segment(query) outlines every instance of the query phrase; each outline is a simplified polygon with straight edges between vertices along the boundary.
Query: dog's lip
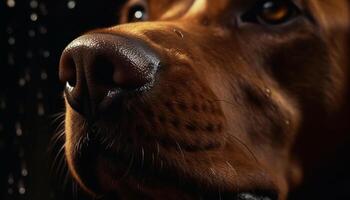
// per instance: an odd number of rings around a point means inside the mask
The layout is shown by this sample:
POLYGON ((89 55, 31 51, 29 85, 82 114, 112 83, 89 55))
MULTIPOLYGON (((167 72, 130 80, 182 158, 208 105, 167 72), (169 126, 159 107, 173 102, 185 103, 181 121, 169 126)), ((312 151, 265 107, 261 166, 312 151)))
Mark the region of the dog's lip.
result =
POLYGON ((239 200, 272 200, 276 199, 273 197, 268 196, 270 195, 261 195, 253 193, 247 192, 245 193, 240 193, 238 194, 236 199, 239 200))
MULTIPOLYGON (((240 191, 238 188, 237 191, 229 192, 227 192, 228 194, 221 196, 219 194, 219 198, 223 200, 227 199, 232 200, 277 200, 278 198, 278 194, 277 190, 273 189, 269 190, 263 189, 255 189, 249 190, 245 189, 244 191, 240 191)), ((110 163, 113 164, 118 161, 112 158, 111 160, 109 153, 110 154, 114 152, 106 149, 103 151, 105 152, 100 154, 101 158, 110 163)), ((210 200, 214 197, 205 197, 205 196, 200 198, 200 199, 205 200, 210 200)), ((117 184, 118 180, 114 180, 117 184)), ((125 162, 124 165, 128 165, 125 162)), ((129 166, 124 166, 127 167, 129 166)))
MULTIPOLYGON (((90 148, 94 149, 94 158, 86 160, 84 161, 88 161, 90 168, 86 169, 78 169, 78 171, 82 170, 85 176, 83 182, 88 184, 86 186, 97 195, 102 196, 107 193, 112 192, 117 188, 113 188, 112 190, 104 190, 98 182, 95 181, 99 179, 98 174, 91 174, 91 170, 95 171, 98 163, 102 161, 109 164, 100 169, 104 169, 104 173, 111 174, 111 181, 117 183, 121 180, 118 179, 125 174, 125 170, 129 170, 129 166, 128 155, 125 155, 125 150, 117 153, 115 149, 111 148, 107 148, 103 147, 101 143, 96 142, 98 139, 98 137, 88 136, 90 134, 87 134, 88 140, 82 140, 84 141, 88 141, 88 144, 84 145, 85 151, 91 152, 90 148), (95 165, 95 167, 91 166, 91 165, 95 165)), ((227 191, 228 195, 220 196, 221 199, 246 200, 277 200, 279 195, 277 190, 274 185, 261 183, 259 184, 254 184, 254 189, 246 186, 240 187, 238 184, 234 190, 235 191, 227 191)), ((199 199, 207 200, 216 199, 217 191, 213 188, 209 187, 208 189, 213 192, 206 193, 199 199), (207 198, 208 194, 211 198, 207 198)), ((146 168, 138 166, 136 166, 138 173, 143 172, 140 174, 152 174, 152 171, 147 171, 147 164, 146 168)), ((139 180, 140 177, 137 175, 134 177, 134 171, 130 171, 131 178, 136 178, 135 180, 139 180)), ((155 175, 151 175, 151 180, 160 181, 159 177, 155 175)), ((85 157, 81 153, 76 155, 77 160, 84 158, 85 157)), ((150 169, 156 171, 158 169, 150 169)), ((128 179, 128 177, 122 179, 128 179)), ((183 193, 186 193, 185 189, 183 193)), ((198 181, 200 180, 194 179, 198 181)), ((176 171, 176 165, 175 168, 176 171)))

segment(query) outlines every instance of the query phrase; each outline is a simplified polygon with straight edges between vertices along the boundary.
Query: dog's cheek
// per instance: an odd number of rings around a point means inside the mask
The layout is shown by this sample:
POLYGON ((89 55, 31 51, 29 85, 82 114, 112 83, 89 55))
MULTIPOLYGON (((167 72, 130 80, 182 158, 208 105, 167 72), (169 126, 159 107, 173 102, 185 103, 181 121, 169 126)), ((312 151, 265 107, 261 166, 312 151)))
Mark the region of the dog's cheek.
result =
POLYGON ((271 71, 274 79, 276 79, 279 84, 297 98, 304 111, 308 110, 319 111, 323 109, 330 107, 323 104, 330 102, 334 103, 337 98, 332 94, 338 94, 337 80, 340 76, 335 69, 338 68, 333 63, 326 45, 321 39, 310 36, 303 38, 295 38, 285 43, 275 47, 271 50, 270 54, 266 60, 266 65, 269 71, 271 71))

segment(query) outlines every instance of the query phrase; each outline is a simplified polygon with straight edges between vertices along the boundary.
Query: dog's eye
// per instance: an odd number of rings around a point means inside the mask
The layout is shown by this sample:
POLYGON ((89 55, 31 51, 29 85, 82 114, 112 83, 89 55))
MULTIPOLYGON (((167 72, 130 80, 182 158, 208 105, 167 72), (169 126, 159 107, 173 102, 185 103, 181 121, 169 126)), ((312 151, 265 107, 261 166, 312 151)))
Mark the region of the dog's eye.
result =
POLYGON ((288 0, 266 0, 259 3, 251 10, 247 13, 243 15, 242 20, 246 22, 251 22, 269 25, 277 25, 285 23, 289 21, 295 17, 300 13, 300 11, 296 5, 290 1, 288 0))
POLYGON ((147 20, 148 16, 148 15, 144 6, 140 5, 136 5, 131 7, 130 8, 128 12, 128 22, 138 22, 147 20))

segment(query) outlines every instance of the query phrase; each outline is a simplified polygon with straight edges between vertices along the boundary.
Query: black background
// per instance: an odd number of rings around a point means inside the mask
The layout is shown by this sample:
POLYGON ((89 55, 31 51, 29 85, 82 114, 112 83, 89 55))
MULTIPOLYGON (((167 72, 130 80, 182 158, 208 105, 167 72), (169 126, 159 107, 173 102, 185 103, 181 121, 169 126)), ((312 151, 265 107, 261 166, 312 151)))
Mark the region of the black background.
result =
POLYGON ((94 28, 115 25, 118 20, 118 5, 123 2, 119 0, 105 0, 101 1, 85 0, 76 1, 62 0, 0 0, 0 7, 0 136, 0 200, 6 200, 27 199, 31 200, 66 199, 88 199, 81 195, 76 186, 71 183, 70 178, 66 178, 67 170, 62 161, 62 153, 55 159, 62 144, 61 140, 55 143, 51 141, 54 135, 58 132, 57 128, 63 118, 56 120, 58 114, 64 110, 62 100, 62 85, 58 80, 58 65, 61 52, 69 42, 86 31, 94 28), (74 8, 69 8, 68 4, 75 4, 74 8))

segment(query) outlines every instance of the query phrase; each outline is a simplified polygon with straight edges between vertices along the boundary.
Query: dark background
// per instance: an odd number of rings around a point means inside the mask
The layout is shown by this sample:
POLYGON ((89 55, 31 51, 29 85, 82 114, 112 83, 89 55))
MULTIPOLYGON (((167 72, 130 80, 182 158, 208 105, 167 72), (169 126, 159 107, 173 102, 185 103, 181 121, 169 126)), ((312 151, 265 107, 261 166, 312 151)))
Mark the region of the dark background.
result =
MULTIPOLYGON (((59 152, 63 144, 61 139, 52 143, 53 136, 58 132, 57 128, 62 120, 56 116, 63 111, 62 85, 58 80, 58 66, 60 54, 66 45, 76 37, 88 30, 99 27, 109 26, 118 23, 118 5, 123 2, 119 0, 105 0, 101 1, 93 0, 0 0, 0 200, 50 200, 90 199, 83 195, 67 176, 67 169, 59 152)), ((310 182, 293 195, 295 200, 312 199, 343 200, 350 199, 349 191, 350 187, 350 159, 348 147, 340 147, 340 155, 327 165, 319 169, 315 168, 315 177, 311 174, 310 182), (321 176, 321 171, 328 172, 321 176)))
POLYGON ((76 186, 71 183, 70 178, 66 178, 66 168, 62 160, 62 153, 55 159, 57 153, 62 145, 62 141, 51 142, 53 136, 58 132, 57 128, 63 118, 56 120, 58 114, 64 110, 62 102, 62 85, 58 80, 58 65, 61 52, 70 41, 84 32, 97 27, 109 26, 118 22, 117 12, 118 4, 123 3, 119 0, 105 0, 101 1, 85 0, 0 0, 0 200, 9 200, 26 199, 30 200, 67 199, 87 199, 81 195, 76 186))

